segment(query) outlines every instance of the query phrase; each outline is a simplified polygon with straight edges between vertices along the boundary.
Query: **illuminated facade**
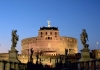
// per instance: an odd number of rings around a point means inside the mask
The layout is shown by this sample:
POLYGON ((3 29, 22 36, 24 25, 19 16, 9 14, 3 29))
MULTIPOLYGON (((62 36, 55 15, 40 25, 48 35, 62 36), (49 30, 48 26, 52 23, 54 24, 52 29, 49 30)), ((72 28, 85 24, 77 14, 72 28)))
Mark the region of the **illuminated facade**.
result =
POLYGON ((95 50, 91 50, 92 55, 94 59, 100 59, 100 49, 93 49, 95 50))
POLYGON ((33 48, 34 52, 35 53, 39 51, 53 51, 51 54, 53 55, 58 54, 63 54, 64 56, 65 50, 66 49, 64 48, 69 49, 69 54, 79 53, 78 52, 78 44, 77 39, 71 37, 61 36, 60 35, 60 31, 59 33, 58 27, 52 27, 50 26, 50 22, 48 22, 48 27, 40 27, 40 30, 38 32, 38 36, 36 37, 27 38, 23 39, 21 43, 22 47, 22 54, 28 54, 27 49, 32 48, 33 48), (54 52, 54 54, 52 53, 54 52))
MULTIPOLYGON (((43 55, 39 56, 39 60, 41 57, 41 60, 44 65, 46 64, 50 64, 55 65, 55 62, 56 58, 60 59, 60 55, 63 55, 65 58, 64 54, 65 56, 65 49, 68 49, 68 53, 70 57, 69 56, 70 61, 74 62, 78 62, 77 61, 80 57, 80 55, 76 55, 78 52, 78 44, 77 39, 72 37, 60 36, 60 31, 59 33, 58 27, 52 27, 50 26, 50 22, 48 22, 48 26, 46 27, 40 27, 39 31, 38 32, 38 36, 36 37, 26 38, 21 41, 22 51, 21 49, 22 54, 18 54, 18 59, 23 63, 27 63, 29 60, 29 54, 27 50, 31 48, 33 48, 34 52, 33 56, 32 54, 33 62, 34 63, 36 63, 36 54, 41 51, 43 53, 41 54, 43 55)), ((10 53, 1 53, 0 55, 0 59, 7 60, 9 55, 8 54, 10 53)))

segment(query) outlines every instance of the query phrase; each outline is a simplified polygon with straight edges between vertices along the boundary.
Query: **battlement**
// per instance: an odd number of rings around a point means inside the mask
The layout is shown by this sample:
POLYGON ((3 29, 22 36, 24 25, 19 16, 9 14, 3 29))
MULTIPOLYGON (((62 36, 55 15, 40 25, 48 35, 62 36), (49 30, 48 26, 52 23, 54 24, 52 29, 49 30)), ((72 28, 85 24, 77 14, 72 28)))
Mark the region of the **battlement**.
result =
POLYGON ((0 56, 9 56, 9 54, 7 53, 1 53, 0 56))
POLYGON ((80 59, 81 58, 81 54, 79 53, 75 54, 68 54, 68 58, 75 59, 80 59))
MULTIPOLYGON (((68 58, 74 58, 72 59, 76 58, 80 58, 81 56, 81 54, 79 53, 75 54, 68 54, 68 58)), ((65 55, 61 54, 43 54, 40 56, 48 56, 53 57, 64 56, 65 58, 65 55)), ((28 58, 29 55, 18 54, 18 58, 28 58)), ((8 57, 10 55, 7 53, 4 53, 0 54, 0 57, 4 56, 2 57, 8 57)), ((37 55, 35 54, 32 56, 35 57, 37 55)))
POLYGON ((40 30, 58 30, 58 27, 46 27, 42 26, 44 27, 40 27, 40 30))

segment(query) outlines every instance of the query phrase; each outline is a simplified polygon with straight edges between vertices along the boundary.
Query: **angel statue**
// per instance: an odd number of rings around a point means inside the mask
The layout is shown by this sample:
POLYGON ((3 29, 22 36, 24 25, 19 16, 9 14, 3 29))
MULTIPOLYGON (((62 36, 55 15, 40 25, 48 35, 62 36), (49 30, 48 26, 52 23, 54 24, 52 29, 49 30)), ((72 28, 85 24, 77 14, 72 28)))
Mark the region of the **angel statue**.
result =
POLYGON ((16 34, 17 32, 17 30, 12 30, 12 40, 11 38, 12 43, 12 47, 16 47, 17 42, 19 38, 20 37, 16 34))
POLYGON ((88 34, 87 34, 85 29, 82 29, 83 31, 80 36, 81 36, 81 41, 84 47, 87 45, 86 42, 89 41, 88 38, 88 34))

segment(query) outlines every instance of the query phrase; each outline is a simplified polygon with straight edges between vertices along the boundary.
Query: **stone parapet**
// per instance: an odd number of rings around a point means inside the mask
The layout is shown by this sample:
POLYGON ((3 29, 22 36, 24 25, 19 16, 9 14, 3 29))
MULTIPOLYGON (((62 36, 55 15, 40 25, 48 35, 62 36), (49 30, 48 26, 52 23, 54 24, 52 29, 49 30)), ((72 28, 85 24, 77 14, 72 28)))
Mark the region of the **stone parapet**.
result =
POLYGON ((0 60, 0 70, 12 70, 10 69, 19 70, 26 70, 27 65, 23 63, 14 62, 12 61, 13 62, 10 61, 0 60))

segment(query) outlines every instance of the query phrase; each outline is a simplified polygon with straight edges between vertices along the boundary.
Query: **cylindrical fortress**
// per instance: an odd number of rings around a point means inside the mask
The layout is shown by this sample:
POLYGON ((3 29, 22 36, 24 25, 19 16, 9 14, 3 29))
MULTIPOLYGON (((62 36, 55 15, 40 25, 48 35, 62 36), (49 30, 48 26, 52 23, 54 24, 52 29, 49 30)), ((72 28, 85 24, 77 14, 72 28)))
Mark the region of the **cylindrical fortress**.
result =
MULTIPOLYGON (((65 54, 65 48, 68 49, 68 53, 71 54, 78 53, 78 44, 77 39, 71 37, 67 37, 61 36, 60 37, 58 27, 40 27, 40 30, 38 32, 38 36, 36 37, 34 37, 23 39, 21 43, 22 47, 22 54, 27 54, 27 49, 33 48, 34 52, 43 51, 53 51, 54 52, 55 50, 56 54, 65 54)), ((53 54, 52 52, 51 54, 53 54)))

